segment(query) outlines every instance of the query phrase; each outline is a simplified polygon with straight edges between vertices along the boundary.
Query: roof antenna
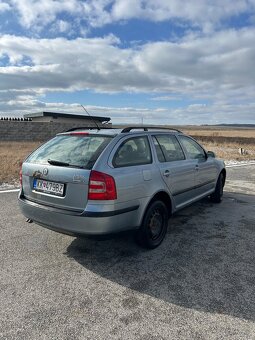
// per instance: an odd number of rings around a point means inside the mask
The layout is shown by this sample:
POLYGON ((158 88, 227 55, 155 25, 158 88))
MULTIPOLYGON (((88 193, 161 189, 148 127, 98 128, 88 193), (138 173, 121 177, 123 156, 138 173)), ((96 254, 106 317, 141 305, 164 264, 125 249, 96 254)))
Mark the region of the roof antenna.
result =
POLYGON ((91 119, 96 126, 99 131, 100 129, 100 128, 98 124, 97 123, 93 118, 82 104, 79 105, 85 110, 85 111, 91 119))

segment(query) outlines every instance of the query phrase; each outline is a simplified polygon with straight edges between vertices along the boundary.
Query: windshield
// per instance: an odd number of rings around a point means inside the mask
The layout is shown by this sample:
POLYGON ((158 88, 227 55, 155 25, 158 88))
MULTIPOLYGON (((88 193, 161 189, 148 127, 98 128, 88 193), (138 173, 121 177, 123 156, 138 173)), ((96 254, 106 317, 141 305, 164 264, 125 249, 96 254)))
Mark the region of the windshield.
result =
POLYGON ((60 135, 52 139, 43 145, 31 154, 26 161, 29 163, 49 164, 48 163, 58 166, 66 166, 81 167, 87 169, 91 169, 99 156, 110 141, 113 137, 103 136, 98 136, 88 135, 84 136, 64 135, 60 135))

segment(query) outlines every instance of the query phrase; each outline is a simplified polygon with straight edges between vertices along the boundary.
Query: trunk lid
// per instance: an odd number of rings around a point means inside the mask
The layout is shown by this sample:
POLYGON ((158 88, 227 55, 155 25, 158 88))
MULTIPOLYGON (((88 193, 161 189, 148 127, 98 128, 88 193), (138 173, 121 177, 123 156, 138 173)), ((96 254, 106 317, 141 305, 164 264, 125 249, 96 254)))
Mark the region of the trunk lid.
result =
POLYGON ((88 183, 91 170, 70 168, 50 165, 38 164, 24 163, 22 169, 22 181, 23 193, 26 198, 35 202, 36 202, 58 208, 81 211, 85 209, 87 203, 88 191, 88 183), (64 185, 63 196, 59 196, 46 189, 44 192, 39 190, 35 186, 37 180, 42 180, 43 184, 56 183, 64 185), (46 171, 48 175, 45 175, 46 171))

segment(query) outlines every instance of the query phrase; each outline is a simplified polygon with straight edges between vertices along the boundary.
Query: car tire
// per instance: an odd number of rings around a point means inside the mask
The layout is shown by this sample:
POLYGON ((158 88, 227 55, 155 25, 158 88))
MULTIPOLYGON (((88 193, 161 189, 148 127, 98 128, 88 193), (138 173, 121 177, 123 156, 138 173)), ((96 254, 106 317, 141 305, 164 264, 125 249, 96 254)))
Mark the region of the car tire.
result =
POLYGON ((148 207, 143 218, 143 221, 139 230, 138 229, 137 238, 138 243, 144 247, 149 249, 153 249, 159 246, 162 242, 165 237, 167 231, 168 223, 168 214, 166 206, 162 201, 153 201, 148 207))
POLYGON ((222 201, 223 193, 224 181, 224 177, 223 173, 220 173, 220 174, 217 181, 215 191, 210 197, 211 201, 215 203, 220 203, 222 201))

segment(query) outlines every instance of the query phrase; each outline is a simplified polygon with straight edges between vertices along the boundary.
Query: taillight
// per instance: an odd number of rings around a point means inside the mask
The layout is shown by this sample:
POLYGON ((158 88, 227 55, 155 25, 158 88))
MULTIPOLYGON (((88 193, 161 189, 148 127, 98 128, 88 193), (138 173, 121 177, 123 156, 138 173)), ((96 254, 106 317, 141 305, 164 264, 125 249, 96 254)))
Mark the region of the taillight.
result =
POLYGON ((89 182, 88 199, 91 200, 113 200, 117 199, 117 195, 115 181, 113 177, 107 174, 100 172, 92 170, 90 176, 89 182))
POLYGON ((21 162, 20 168, 19 177, 20 187, 22 187, 22 164, 21 162))

